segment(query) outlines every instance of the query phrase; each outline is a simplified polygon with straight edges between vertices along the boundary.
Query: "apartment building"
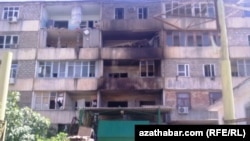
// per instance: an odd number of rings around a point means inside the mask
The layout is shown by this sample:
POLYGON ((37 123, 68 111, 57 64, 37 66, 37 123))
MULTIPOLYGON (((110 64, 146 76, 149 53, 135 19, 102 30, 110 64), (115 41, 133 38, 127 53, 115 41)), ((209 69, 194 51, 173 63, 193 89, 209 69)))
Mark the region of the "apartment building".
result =
MULTIPOLYGON (((107 0, 41 1, 27 2, 0 2, 0 54, 5 51, 11 51, 14 55, 11 71, 10 82, 10 90, 20 91, 21 95, 20 106, 28 106, 45 116, 51 119, 51 122, 60 128, 71 123, 73 117, 79 116, 79 109, 83 109, 93 117, 111 120, 116 119, 139 120, 147 120, 152 123, 171 124, 218 124, 217 112, 208 111, 208 107, 221 97, 220 46, 220 36, 214 0, 195 0, 191 2, 186 0, 140 0, 134 1, 107 0)), ((229 8, 226 9, 230 50, 230 55, 232 62, 233 85, 235 86, 245 80, 249 75, 249 49, 250 35, 248 35, 248 20, 249 12, 229 8)), ((232 5, 236 2, 232 0, 232 5)))

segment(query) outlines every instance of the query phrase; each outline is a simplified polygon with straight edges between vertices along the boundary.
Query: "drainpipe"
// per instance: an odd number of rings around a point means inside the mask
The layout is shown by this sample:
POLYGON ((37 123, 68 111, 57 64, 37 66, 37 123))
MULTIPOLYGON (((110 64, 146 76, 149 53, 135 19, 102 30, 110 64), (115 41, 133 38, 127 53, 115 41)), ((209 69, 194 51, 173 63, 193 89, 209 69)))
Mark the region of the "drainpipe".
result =
MULTIPOLYGON (((225 19, 225 15, 224 4, 223 0, 217 0, 217 6, 219 25, 221 33, 221 70, 222 88, 222 92, 223 98, 222 96, 223 101, 224 113, 224 119, 225 121, 234 120, 235 118, 235 109, 234 102, 233 89, 232 82, 231 69, 231 65, 229 55, 228 40, 227 35, 227 31, 225 19)), ((229 124, 230 123, 224 122, 225 124, 229 124)))

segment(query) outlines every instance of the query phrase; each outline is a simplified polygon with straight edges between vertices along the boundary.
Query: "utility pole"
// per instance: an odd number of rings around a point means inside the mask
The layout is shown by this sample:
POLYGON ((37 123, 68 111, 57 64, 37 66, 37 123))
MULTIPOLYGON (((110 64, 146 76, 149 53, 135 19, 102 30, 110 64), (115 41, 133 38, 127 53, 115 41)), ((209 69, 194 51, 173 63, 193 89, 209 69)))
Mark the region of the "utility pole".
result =
POLYGON ((224 4, 223 0, 217 0, 217 7, 219 24, 221 35, 221 59, 220 63, 221 69, 222 89, 222 94, 224 113, 224 124, 230 124, 230 123, 226 121, 230 121, 235 120, 235 112, 234 99, 232 82, 231 69, 231 65, 229 55, 229 49, 228 44, 227 31, 225 19, 225 13, 224 4))
POLYGON ((12 53, 10 52, 7 52, 3 53, 0 69, 0 107, 1 105, 0 110, 0 141, 4 141, 5 139, 6 124, 5 117, 5 112, 6 108, 7 98, 9 87, 9 81, 10 73, 12 58, 12 53))

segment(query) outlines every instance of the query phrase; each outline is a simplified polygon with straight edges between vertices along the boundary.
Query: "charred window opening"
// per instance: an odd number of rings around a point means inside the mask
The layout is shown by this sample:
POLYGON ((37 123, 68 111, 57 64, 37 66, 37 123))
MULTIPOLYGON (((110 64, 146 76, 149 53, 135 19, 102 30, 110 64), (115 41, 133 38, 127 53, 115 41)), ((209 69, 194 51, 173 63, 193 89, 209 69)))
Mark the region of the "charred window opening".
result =
POLYGON ((141 77, 154 77, 155 75, 155 64, 154 60, 150 60, 146 61, 140 61, 140 67, 141 77))
POLYGON ((124 8, 115 8, 115 19, 124 19, 124 8))
POLYGON ((109 77, 112 78, 127 78, 128 77, 128 73, 109 73, 109 77))
POLYGON ((54 23, 54 27, 59 28, 68 28, 68 21, 55 21, 54 23))
POLYGON ((107 31, 108 32, 103 32, 103 46, 106 47, 115 47, 119 48, 123 47, 127 48, 131 47, 132 48, 146 48, 159 47, 159 36, 157 31, 153 32, 155 31, 136 32, 123 32, 115 31, 111 32, 107 31))
POLYGON ((145 106, 156 105, 155 101, 140 101, 140 107, 143 106, 145 106))
POLYGON ((126 101, 109 101, 108 103, 108 107, 128 107, 128 102, 126 101))

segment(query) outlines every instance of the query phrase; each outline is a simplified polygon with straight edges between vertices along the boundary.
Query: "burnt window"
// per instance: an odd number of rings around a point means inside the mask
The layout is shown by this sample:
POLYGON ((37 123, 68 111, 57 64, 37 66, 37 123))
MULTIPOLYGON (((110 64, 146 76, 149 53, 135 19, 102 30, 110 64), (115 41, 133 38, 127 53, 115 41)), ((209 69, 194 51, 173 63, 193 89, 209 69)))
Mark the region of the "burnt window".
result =
POLYGON ((68 28, 68 21, 55 21, 54 23, 54 27, 59 28, 68 28))
POLYGON ((140 63, 140 67, 141 77, 153 77, 155 74, 155 65, 153 60, 148 60, 150 61, 141 61, 140 63))
POLYGON ((128 107, 128 102, 126 101, 109 101, 108 103, 108 107, 128 107))
POLYGON ((154 105, 156 105, 155 101, 140 101, 140 106, 154 105))
POLYGON ((124 19, 124 8, 115 8, 115 19, 124 19))

